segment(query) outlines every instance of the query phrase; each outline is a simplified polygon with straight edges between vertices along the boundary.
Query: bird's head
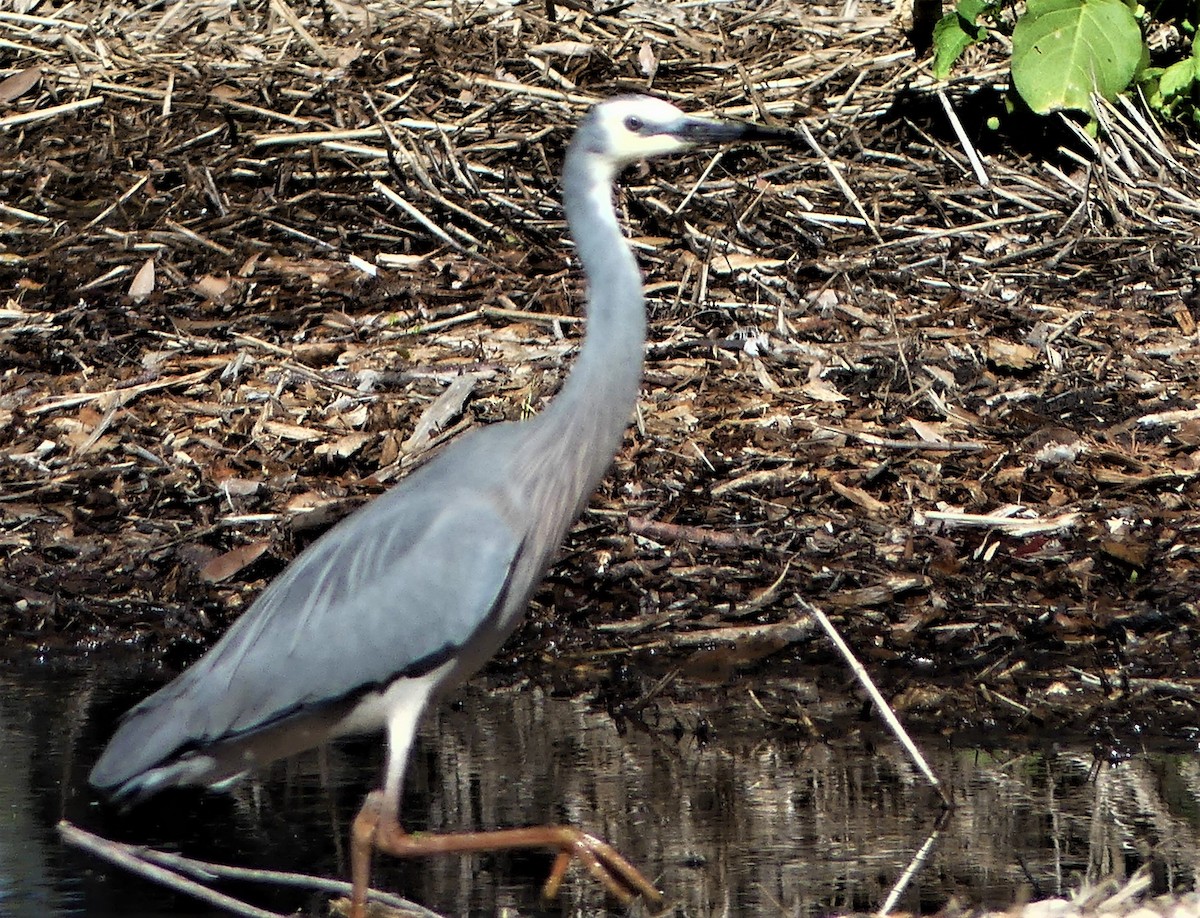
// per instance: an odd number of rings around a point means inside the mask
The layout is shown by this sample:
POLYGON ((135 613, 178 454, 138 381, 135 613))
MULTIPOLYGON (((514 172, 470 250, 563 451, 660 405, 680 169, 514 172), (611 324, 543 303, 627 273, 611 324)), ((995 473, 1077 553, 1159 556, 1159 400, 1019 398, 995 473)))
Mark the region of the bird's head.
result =
POLYGON ((615 171, 630 163, 687 149, 697 145, 721 143, 741 139, 779 139, 785 133, 746 122, 714 120, 688 115, 670 103, 653 97, 637 95, 619 97, 597 104, 585 119, 577 135, 577 142, 583 144, 588 152, 608 160, 615 171))

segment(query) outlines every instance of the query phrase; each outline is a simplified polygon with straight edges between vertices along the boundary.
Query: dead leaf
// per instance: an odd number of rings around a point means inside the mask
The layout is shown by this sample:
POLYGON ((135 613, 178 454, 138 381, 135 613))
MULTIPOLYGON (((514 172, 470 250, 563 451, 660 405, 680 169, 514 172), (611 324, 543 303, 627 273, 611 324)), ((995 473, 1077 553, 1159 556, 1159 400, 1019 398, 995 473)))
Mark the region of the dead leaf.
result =
POLYGON ((324 457, 331 457, 341 459, 349 458, 358 452, 376 436, 372 433, 356 432, 345 435, 332 443, 319 445, 315 450, 316 455, 324 457))
POLYGON ((380 267, 402 270, 413 270, 425 263, 429 260, 427 255, 416 255, 400 253, 379 253, 375 259, 376 264, 380 267))
POLYGON ((11 103, 23 95, 40 81, 42 74, 41 67, 33 67, 18 72, 0 82, 0 104, 11 103))
POLYGON ((1186 335, 1191 335, 1195 333, 1197 327, 1196 322, 1187 304, 1181 301, 1177 301, 1166 309, 1166 314, 1171 316, 1176 322, 1180 330, 1186 335))
POLYGON ((305 513, 336 503, 340 503, 345 498, 335 496, 331 496, 315 490, 310 490, 291 497, 286 503, 285 508, 288 513, 305 513))
MULTIPOLYGON (((349 411, 343 412, 335 416, 337 421, 348 428, 361 428, 366 424, 369 418, 369 407, 365 404, 360 404, 349 411)), ((330 421, 335 420, 331 416, 330 421)))
POLYGON ((913 590, 926 589, 929 585, 929 579, 921 575, 911 575, 902 574, 886 576, 878 583, 854 590, 848 590, 826 599, 828 605, 840 609, 853 609, 865 606, 881 605, 892 602, 899 594, 913 590))
POLYGON ((847 397, 826 381, 822 380, 812 380, 800 388, 801 392, 813 400, 821 402, 832 403, 847 401, 847 397))
POLYGON ((943 435, 934 425, 912 418, 906 418, 906 421, 920 439, 928 443, 944 443, 948 441, 943 435))
POLYGON ((233 549, 213 559, 204 565, 200 572, 200 579, 207 583, 219 583, 229 579, 250 565, 265 553, 271 544, 269 540, 259 540, 233 549))
POLYGON ((453 380, 444 392, 425 409, 417 423, 412 434, 401 446, 404 451, 409 452, 425 447, 439 431, 445 428, 451 420, 459 415, 465 402, 479 381, 477 374, 467 374, 453 380))
POLYGON ((338 342, 317 341, 299 343, 292 348, 292 353, 297 361, 307 366, 318 367, 329 365, 335 363, 337 359, 345 350, 345 344, 338 342))
POLYGON ((782 259, 770 258, 736 252, 732 252, 725 254, 716 255, 711 259, 710 267, 713 274, 724 275, 746 270, 757 269, 768 269, 783 266, 787 262, 782 259))
POLYGON ((129 287, 128 295, 135 302, 144 301, 153 292, 155 285, 155 270, 153 258, 148 258, 138 271, 129 287))
POLYGON ((639 67, 641 71, 649 80, 653 81, 658 67, 658 61, 650 41, 644 41, 639 50, 638 57, 639 67))
POLYGON ((214 87, 211 91, 212 96, 216 99, 222 101, 231 101, 239 99, 244 94, 242 90, 236 86, 227 83, 223 83, 214 87))
POLYGON ((1100 551, 1107 556, 1136 568, 1143 568, 1148 560, 1149 548, 1146 544, 1133 541, 1123 541, 1115 539, 1106 539, 1100 542, 1100 551))
POLYGON ((998 367, 1021 371, 1026 370, 1037 364, 1039 357, 1039 351, 1027 344, 1016 344, 1000 339, 989 339, 984 346, 984 351, 987 359, 998 367))
POLYGON ((278 421, 265 421, 262 428, 269 434, 287 440, 302 442, 323 439, 323 434, 310 428, 278 421))
POLYGON ((230 290, 232 284, 228 277, 222 278, 211 275, 203 275, 192 286, 192 290, 209 301, 221 301, 230 290))
POLYGON ((290 524, 293 531, 298 532, 313 529, 322 529, 338 521, 354 509, 358 502, 345 498, 328 496, 315 491, 311 491, 297 496, 288 502, 287 509, 291 517, 290 524))
POLYGON ((529 48, 529 52, 535 54, 556 55, 568 57, 587 56, 594 52, 594 45, 580 41, 566 40, 538 43, 529 48))
POLYGON ((219 483, 220 487, 228 497, 239 497, 252 496, 258 493, 262 485, 260 481, 235 477, 222 479, 219 483))
POLYGON ((861 507, 869 513, 878 514, 888 509, 888 505, 869 494, 863 490, 842 484, 832 477, 829 482, 832 489, 840 496, 861 507))

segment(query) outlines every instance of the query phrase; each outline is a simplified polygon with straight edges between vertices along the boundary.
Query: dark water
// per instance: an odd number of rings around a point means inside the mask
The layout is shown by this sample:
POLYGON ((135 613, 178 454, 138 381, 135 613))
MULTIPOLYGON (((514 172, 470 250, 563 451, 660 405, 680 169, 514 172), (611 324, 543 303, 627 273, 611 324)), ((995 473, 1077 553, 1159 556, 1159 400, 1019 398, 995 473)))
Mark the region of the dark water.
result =
MULTIPOLYGON (((720 725, 709 742, 617 729, 610 717, 581 700, 553 698, 530 686, 490 693, 470 686, 431 719, 411 768, 404 822, 411 829, 450 829, 570 821, 605 837, 657 880, 683 915, 816 915, 842 909, 875 910, 933 828, 940 812, 935 796, 892 744, 882 738, 824 743, 764 739, 754 722, 720 725)), ((0 916, 111 916, 206 915, 214 912, 61 845, 53 827, 62 818, 105 835, 225 863, 343 876, 347 825, 381 767, 378 743, 358 742, 278 766, 260 782, 245 782, 229 794, 171 793, 123 815, 99 803, 86 787, 85 775, 118 714, 153 685, 97 658, 85 661, 5 663, 0 676, 0 916)), ((933 738, 922 743, 958 805, 898 908, 926 914, 955 897, 967 904, 1000 905, 1074 889, 1082 880, 1132 871, 1153 848, 1161 883, 1191 889, 1200 849, 1200 756, 1144 753, 1117 764, 1096 765, 1090 748, 1015 752, 953 749, 933 738)), ((376 884, 450 915, 593 914, 606 903, 593 880, 573 870, 560 902, 542 909, 536 896, 550 857, 534 853, 428 860, 376 870, 376 884)), ((323 913, 324 898, 228 885, 225 890, 281 912, 323 913)))

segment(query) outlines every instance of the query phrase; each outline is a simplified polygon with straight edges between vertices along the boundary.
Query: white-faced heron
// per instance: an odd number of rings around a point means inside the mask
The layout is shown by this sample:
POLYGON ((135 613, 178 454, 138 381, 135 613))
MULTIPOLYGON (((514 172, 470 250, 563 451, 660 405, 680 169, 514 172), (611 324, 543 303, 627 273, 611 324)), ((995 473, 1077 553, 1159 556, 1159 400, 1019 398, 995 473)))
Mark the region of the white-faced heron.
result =
POLYGON ((563 389, 544 412, 529 421, 493 425, 465 435, 389 491, 341 522, 299 555, 203 657, 172 682, 130 710, 90 774, 90 784, 114 797, 141 798, 173 785, 219 785, 257 767, 347 734, 386 730, 389 750, 383 790, 371 793, 352 827, 353 916, 362 916, 373 848, 401 856, 546 846, 558 853, 544 892, 555 894, 572 859, 578 859, 613 893, 625 901, 639 894, 657 903, 662 897, 647 879, 607 844, 570 826, 553 826, 446 835, 407 835, 398 822, 402 780, 420 718, 431 702, 478 670, 517 626, 554 552, 609 466, 634 410, 641 378, 646 321, 641 276, 615 215, 611 187, 620 169, 635 161, 707 143, 783 136, 755 125, 690 117, 664 101, 642 96, 614 99, 595 106, 580 124, 566 155, 563 182, 566 214, 589 285, 588 324, 584 342, 563 389))

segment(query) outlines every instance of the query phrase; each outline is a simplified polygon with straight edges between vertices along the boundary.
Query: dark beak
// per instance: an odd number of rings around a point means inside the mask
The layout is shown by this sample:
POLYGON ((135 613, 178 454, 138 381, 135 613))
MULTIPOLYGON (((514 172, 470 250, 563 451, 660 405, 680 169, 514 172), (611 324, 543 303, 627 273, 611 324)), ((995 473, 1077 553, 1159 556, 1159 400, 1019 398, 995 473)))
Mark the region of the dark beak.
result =
POLYGON ((735 141, 774 141, 786 143, 796 143, 801 139, 799 134, 789 129, 777 128, 755 123, 730 120, 716 120, 693 117, 686 117, 671 131, 682 139, 695 144, 714 144, 735 141))

